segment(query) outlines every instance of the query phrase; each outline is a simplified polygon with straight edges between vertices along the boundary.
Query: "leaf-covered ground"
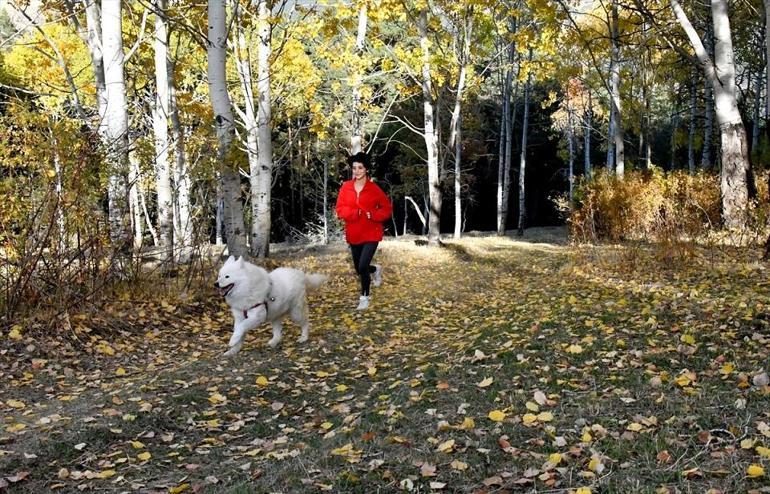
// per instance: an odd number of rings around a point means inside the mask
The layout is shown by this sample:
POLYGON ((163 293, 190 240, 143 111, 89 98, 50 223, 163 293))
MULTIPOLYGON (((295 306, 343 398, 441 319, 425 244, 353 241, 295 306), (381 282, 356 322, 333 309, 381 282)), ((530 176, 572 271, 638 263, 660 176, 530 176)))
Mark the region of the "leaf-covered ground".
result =
POLYGON ((191 301, 177 295, 117 301, 97 313, 72 314, 56 334, 45 335, 19 325, 1 336, 0 365, 0 491, 23 492, 320 492, 707 492, 770 492, 770 389, 767 378, 770 337, 770 295, 767 266, 754 261, 758 252, 698 251, 690 261, 677 263, 646 247, 582 247, 483 237, 467 238, 436 250, 402 240, 384 241, 377 257, 385 266, 383 286, 374 290, 372 308, 356 313, 357 285, 344 246, 280 256, 270 262, 331 274, 329 284, 310 297, 313 327, 308 344, 294 344, 300 329, 287 323, 285 341, 277 351, 267 347, 269 325, 251 334, 237 359, 221 359, 230 335, 230 313, 207 279, 199 282, 211 298, 191 301))

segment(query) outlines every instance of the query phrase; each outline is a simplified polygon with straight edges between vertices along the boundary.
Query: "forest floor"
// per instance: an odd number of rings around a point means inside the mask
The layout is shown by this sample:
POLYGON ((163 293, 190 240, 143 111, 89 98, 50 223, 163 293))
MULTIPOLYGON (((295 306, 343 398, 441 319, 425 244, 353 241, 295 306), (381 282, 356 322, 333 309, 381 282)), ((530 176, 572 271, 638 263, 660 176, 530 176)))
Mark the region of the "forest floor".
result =
POLYGON ((383 241, 376 259, 384 265, 384 284, 373 290, 371 309, 357 313, 357 284, 344 245, 277 254, 270 263, 330 274, 329 283, 310 297, 312 329, 309 343, 295 344, 300 329, 287 323, 284 342, 277 350, 267 347, 269 325, 251 333, 237 358, 223 359, 231 329, 231 314, 213 287, 215 265, 193 295, 174 288, 174 280, 157 281, 169 293, 161 297, 150 287, 100 308, 72 312, 54 335, 19 325, 0 338, 0 492, 172 492, 242 493, 253 492, 603 492, 770 492, 770 389, 767 382, 770 348, 770 277, 758 249, 692 248, 684 254, 649 245, 579 246, 567 244, 558 232, 543 230, 522 239, 476 235, 434 249, 415 245, 412 238, 383 241))

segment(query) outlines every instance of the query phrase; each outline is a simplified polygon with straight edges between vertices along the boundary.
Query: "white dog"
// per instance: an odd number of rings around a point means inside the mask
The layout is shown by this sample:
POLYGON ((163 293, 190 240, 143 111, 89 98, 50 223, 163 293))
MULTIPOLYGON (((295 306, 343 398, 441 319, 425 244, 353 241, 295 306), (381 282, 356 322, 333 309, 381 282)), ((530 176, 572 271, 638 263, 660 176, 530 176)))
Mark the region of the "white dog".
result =
POLYGON ((268 344, 272 347, 278 346, 282 338, 282 318, 287 315, 296 323, 300 325, 302 330, 299 343, 307 342, 309 335, 309 326, 306 290, 317 288, 327 280, 328 276, 320 274, 306 274, 293 268, 279 268, 269 273, 264 269, 248 262, 241 258, 230 256, 220 270, 215 286, 219 289, 231 309, 234 319, 234 330, 229 342, 230 349, 223 355, 232 356, 240 352, 246 332, 265 322, 271 322, 273 332, 268 344))

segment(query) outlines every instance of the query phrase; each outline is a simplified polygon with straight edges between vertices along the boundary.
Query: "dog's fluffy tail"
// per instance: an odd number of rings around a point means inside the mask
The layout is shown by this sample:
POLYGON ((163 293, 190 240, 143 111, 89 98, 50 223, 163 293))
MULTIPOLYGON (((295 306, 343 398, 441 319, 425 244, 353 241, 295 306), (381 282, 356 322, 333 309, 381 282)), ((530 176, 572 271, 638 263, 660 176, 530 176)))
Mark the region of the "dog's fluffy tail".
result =
POLYGON ((305 283, 307 288, 311 290, 316 289, 322 285, 322 284, 328 280, 328 276, 323 274, 305 274, 305 283))

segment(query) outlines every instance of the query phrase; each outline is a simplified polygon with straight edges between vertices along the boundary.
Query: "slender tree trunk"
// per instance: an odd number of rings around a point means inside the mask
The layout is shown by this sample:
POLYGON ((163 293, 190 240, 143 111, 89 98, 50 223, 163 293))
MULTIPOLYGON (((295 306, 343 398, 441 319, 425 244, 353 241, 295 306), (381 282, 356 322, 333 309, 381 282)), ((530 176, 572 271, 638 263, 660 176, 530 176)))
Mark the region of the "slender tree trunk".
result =
POLYGON ((270 233, 271 227, 271 194, 273 159, 272 144, 272 118, 271 114, 270 71, 271 36, 270 13, 267 0, 259 0, 258 13, 258 29, 259 39, 257 56, 258 60, 257 86, 258 90, 257 131, 259 154, 259 159, 256 182, 252 174, 252 204, 254 219, 252 230, 251 254, 255 256, 264 258, 269 256, 270 233))
POLYGON ((508 110, 508 106, 510 102, 507 96, 507 91, 503 87, 502 100, 503 98, 502 111, 500 117, 499 148, 498 156, 497 183, 497 209, 496 213, 497 227, 497 231, 498 235, 503 235, 505 230, 504 208, 503 201, 504 192, 505 150, 508 130, 507 127, 506 117, 508 110))
MULTIPOLYGON (((612 109, 614 116, 611 137, 614 141, 614 170, 616 175, 622 178, 624 174, 624 161, 625 157, 623 136, 622 113, 622 104, 620 92, 620 50, 619 27, 619 20, 617 0, 613 0, 611 8, 612 48, 612 62, 610 72, 610 85, 611 91, 612 109)), ((612 166, 608 159, 608 167, 612 166)))
POLYGON ((175 64, 168 58, 168 82, 169 106, 174 146, 175 165, 173 171, 175 190, 174 188, 175 209, 175 233, 176 243, 180 251, 181 261, 188 262, 187 250, 192 246, 193 236, 193 230, 190 199, 191 191, 191 182, 187 165, 184 131, 179 116, 174 80, 175 64))
POLYGON ((130 244, 130 230, 127 176, 129 172, 128 147, 128 122, 124 75, 124 56, 122 40, 122 12, 120 0, 103 0, 101 13, 102 47, 104 59, 105 109, 103 134, 107 145, 107 160, 109 172, 108 189, 108 205, 111 240, 116 247, 122 248, 130 244))
POLYGON ((691 175, 695 174, 696 169, 695 160, 695 141, 697 112, 697 92, 696 88, 697 82, 697 68, 693 65, 691 74, 690 95, 690 116, 688 140, 688 170, 691 175))
MULTIPOLYGON (((525 86, 524 97, 524 111, 522 127, 522 133, 520 161, 518 184, 519 188, 519 206, 518 229, 518 235, 521 236, 523 235, 527 217, 525 197, 525 180, 527 141, 528 134, 529 114, 529 105, 531 81, 531 72, 529 72, 525 86)), ((531 63, 533 53, 532 48, 530 48, 528 58, 531 63)))
MULTIPOLYGON (((510 188, 510 172, 512 157, 513 126, 512 90, 513 84, 515 53, 515 45, 514 41, 509 41, 507 52, 507 68, 504 79, 502 91, 502 107, 500 141, 498 168, 497 211, 497 234, 501 236, 505 235, 508 215, 510 188)), ((510 33, 515 33, 517 29, 516 18, 510 18, 510 33)))
POLYGON ((762 92, 762 75, 761 70, 758 70, 756 76, 754 99, 752 134, 752 144, 750 149, 754 151, 758 148, 760 132, 760 111, 762 92))
MULTIPOLYGON (((362 81, 361 66, 353 67, 354 73, 354 84, 352 90, 353 94, 352 123, 351 154, 359 153, 362 149, 362 144, 363 128, 361 110, 361 87, 362 81)), ((363 53, 366 36, 367 22, 367 4, 362 2, 359 8, 358 21, 358 27, 356 41, 356 55, 359 62, 361 61, 363 53)))
POLYGON ((154 51, 156 90, 156 96, 153 108, 153 130, 155 138, 155 162, 158 217, 158 229, 160 233, 160 242, 165 251, 165 259, 173 262, 174 258, 173 213, 173 204, 169 155, 170 142, 168 133, 169 109, 168 42, 168 33, 166 17, 167 0, 156 0, 156 11, 154 41, 154 51))
POLYGON ((670 139, 670 161, 669 170, 676 170, 676 151, 677 147, 676 136, 679 125, 679 117, 681 102, 679 92, 681 86, 678 88, 676 84, 672 84, 672 91, 674 95, 674 107, 671 116, 671 123, 672 131, 670 139))
POLYGON ((427 34, 428 18, 428 10, 422 10, 418 22, 422 55, 422 80, 424 127, 424 140, 426 145, 428 161, 428 179, 430 210, 428 221, 428 244, 433 245, 440 244, 440 224, 442 205, 442 193, 439 178, 438 149, 436 131, 434 121, 434 100, 432 92, 432 80, 430 70, 430 59, 429 42, 427 34))
POLYGON ((584 175, 589 181, 592 177, 591 154, 591 147, 592 117, 592 95, 589 89, 588 98, 588 105, 585 109, 583 117, 584 133, 584 175))
MULTIPOLYGON (((134 250, 139 251, 143 245, 143 237, 142 216, 144 207, 143 194, 141 191, 141 174, 139 161, 135 153, 129 155, 128 187, 129 199, 129 208, 132 228, 133 232, 132 237, 134 250)), ((154 245, 157 246, 157 238, 153 234, 154 245)), ((146 223, 150 224, 150 219, 148 218, 146 223)))
POLYGON ((567 143, 569 147, 569 169, 567 177, 567 181, 569 182, 569 200, 570 206, 572 206, 573 188, 575 181, 575 130, 573 120, 572 101, 567 101, 567 143))
POLYGON ((460 238, 462 230, 461 176, 462 152, 462 117, 461 112, 466 78, 467 66, 467 62, 470 52, 470 48, 472 28, 472 8, 467 12, 465 22, 462 50, 458 58, 460 69, 457 85, 454 106, 450 126, 450 133, 449 146, 454 145, 454 204, 455 208, 454 238, 460 238))
POLYGON ((220 168, 220 184, 222 207, 222 226, 230 255, 240 256, 246 254, 245 228, 243 214, 243 202, 240 191, 240 179, 237 167, 231 156, 231 148, 234 132, 234 122, 230 99, 227 91, 226 70, 226 55, 227 37, 225 0, 208 0, 208 37, 207 42, 209 91, 213 109, 215 126, 218 143, 217 158, 220 168))
POLYGON ((767 136, 770 137, 770 0, 764 0, 765 20, 765 48, 766 52, 765 63, 765 125, 767 136))

